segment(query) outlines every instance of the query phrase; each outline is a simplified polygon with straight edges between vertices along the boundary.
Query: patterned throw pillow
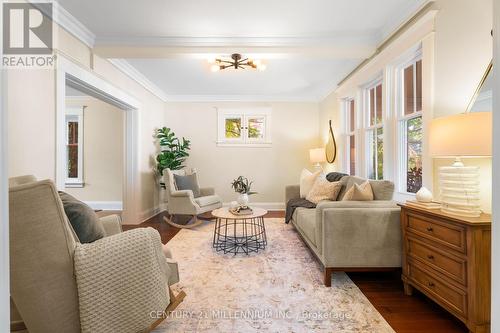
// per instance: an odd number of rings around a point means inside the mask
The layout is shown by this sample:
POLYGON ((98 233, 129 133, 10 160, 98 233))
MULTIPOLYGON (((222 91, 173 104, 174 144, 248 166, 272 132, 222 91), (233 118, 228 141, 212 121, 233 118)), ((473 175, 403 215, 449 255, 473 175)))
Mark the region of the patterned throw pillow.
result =
POLYGON ((320 176, 315 182, 312 188, 306 197, 306 201, 307 200, 315 204, 317 204, 323 200, 335 201, 339 193, 342 186, 341 182, 330 182, 326 179, 320 176))
POLYGON ((313 173, 306 169, 303 169, 300 176, 300 196, 301 198, 305 198, 312 188, 316 180, 320 175, 321 171, 317 171, 313 173))
POLYGON ((363 183, 359 185, 355 183, 352 187, 347 190, 342 200, 343 201, 373 201, 374 199, 372 188, 369 181, 368 180, 363 183))

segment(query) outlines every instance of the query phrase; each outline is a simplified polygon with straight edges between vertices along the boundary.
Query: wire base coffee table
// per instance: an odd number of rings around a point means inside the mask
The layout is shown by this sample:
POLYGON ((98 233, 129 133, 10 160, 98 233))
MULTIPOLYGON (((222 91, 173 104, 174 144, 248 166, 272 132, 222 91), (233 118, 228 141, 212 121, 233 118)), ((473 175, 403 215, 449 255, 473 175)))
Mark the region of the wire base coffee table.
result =
POLYGON ((218 251, 223 251, 224 254, 230 253, 235 255, 239 253, 244 253, 246 254, 255 253, 266 248, 267 243, 267 239, 264 221, 264 216, 268 211, 261 208, 253 208, 253 215, 234 215, 225 207, 212 211, 212 214, 216 219, 213 238, 213 247, 218 251))

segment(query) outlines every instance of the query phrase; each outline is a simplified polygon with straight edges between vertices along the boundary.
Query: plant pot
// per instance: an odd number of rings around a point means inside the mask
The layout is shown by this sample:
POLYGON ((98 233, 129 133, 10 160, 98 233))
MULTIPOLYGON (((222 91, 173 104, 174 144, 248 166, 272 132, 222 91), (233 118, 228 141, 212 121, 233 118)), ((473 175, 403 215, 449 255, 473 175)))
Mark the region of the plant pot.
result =
POLYGON ((243 194, 239 194, 237 201, 240 206, 248 206, 249 202, 249 198, 248 194, 244 193, 243 194))

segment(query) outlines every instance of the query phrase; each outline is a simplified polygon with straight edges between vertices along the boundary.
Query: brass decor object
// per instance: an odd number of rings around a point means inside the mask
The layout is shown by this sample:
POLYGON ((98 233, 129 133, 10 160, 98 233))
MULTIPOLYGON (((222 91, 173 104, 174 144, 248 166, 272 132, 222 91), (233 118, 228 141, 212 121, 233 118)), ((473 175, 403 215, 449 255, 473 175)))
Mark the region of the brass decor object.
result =
POLYGON ((327 143, 325 147, 326 157, 327 162, 330 163, 334 163, 336 159, 337 155, 337 146, 332 127, 332 122, 333 121, 329 120, 329 137, 327 143))
POLYGON ((261 62, 260 60, 256 59, 255 60, 248 57, 244 58, 241 54, 237 53, 233 53, 230 58, 232 59, 228 59, 220 58, 210 59, 209 62, 213 64, 211 67, 211 71, 215 72, 229 68, 240 69, 257 69, 262 71, 266 69, 266 65, 261 62))

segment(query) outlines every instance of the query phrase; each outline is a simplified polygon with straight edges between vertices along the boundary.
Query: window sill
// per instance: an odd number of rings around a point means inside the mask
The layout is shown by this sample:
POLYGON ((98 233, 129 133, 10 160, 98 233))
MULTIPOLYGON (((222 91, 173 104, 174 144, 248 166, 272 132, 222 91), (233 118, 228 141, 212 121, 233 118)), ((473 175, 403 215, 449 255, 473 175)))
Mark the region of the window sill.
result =
POLYGON ((272 143, 270 142, 256 143, 240 143, 222 142, 216 142, 217 147, 237 147, 256 148, 268 148, 272 147, 272 143))
POLYGON ((83 182, 81 183, 67 183, 65 184, 65 188, 82 188, 84 187, 84 183, 83 182))

